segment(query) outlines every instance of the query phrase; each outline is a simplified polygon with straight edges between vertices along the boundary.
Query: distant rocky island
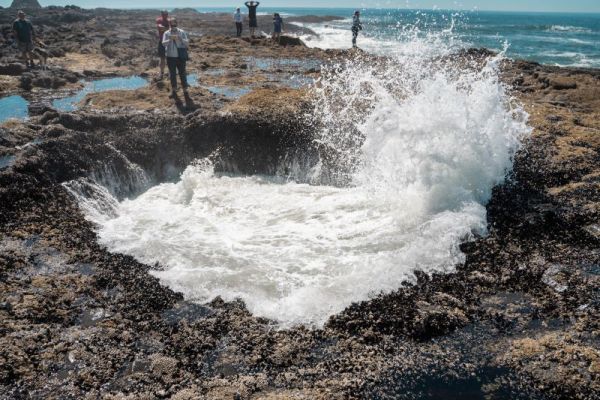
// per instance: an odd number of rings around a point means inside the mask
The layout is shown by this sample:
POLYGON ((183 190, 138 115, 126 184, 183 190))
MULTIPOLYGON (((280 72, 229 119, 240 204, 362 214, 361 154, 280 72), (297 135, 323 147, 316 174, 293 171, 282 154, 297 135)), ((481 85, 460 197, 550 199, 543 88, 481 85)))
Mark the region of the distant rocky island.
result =
POLYGON ((11 4, 10 8, 17 9, 38 9, 42 8, 42 7, 37 0, 13 0, 11 4))
MULTIPOLYGON (((494 188, 488 207, 488 234, 460 246, 467 260, 448 274, 420 272, 396 290, 353 305, 331 317, 322 329, 299 327, 280 330, 271 321, 251 315, 242 301, 227 302, 217 298, 205 305, 190 302, 149 273, 159 266, 141 264, 133 257, 110 252, 98 243, 95 228, 64 185, 67 181, 113 178, 115 193, 123 198, 137 194, 132 164, 138 165, 155 184, 173 181, 193 160, 221 151, 217 165, 222 171, 246 174, 274 174, 277 161, 296 151, 314 152, 313 126, 303 117, 315 107, 308 83, 321 77, 321 65, 359 58, 382 59, 359 50, 325 50, 308 47, 294 34, 311 33, 302 23, 305 17, 289 17, 281 45, 266 38, 232 38, 231 15, 179 11, 179 22, 192 36, 189 72, 198 81, 190 90, 190 100, 171 100, 167 80, 157 81, 155 11, 97 10, 55 7, 41 9, 38 1, 15 0, 9 9, 0 9, 0 101, 20 96, 26 103, 27 118, 5 120, 0 126, 0 398, 27 398, 319 399, 512 398, 543 399, 600 399, 600 252, 600 141, 600 70, 561 68, 522 61, 503 60, 501 78, 528 112, 533 133, 516 156, 510 179, 494 188), (15 8, 27 9, 48 54, 48 68, 26 69, 9 37, 15 8), (85 83, 134 76, 148 81, 136 90, 92 91, 85 83), (58 110, 56 100, 79 94, 70 111, 58 110)), ((483 60, 493 54, 485 49, 473 49, 452 55, 458 66, 465 60, 483 60)), ((271 16, 259 16, 260 25, 271 24, 271 16)), ((325 22, 335 17, 310 17, 325 22)))

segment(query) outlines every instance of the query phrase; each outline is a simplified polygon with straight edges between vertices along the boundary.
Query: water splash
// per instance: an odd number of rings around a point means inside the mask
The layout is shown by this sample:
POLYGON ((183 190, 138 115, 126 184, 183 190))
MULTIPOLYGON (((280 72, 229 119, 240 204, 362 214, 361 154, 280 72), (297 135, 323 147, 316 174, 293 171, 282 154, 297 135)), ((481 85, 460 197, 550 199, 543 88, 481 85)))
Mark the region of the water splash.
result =
POLYGON ((433 57, 427 47, 423 52, 379 58, 366 54, 323 67, 322 78, 314 87, 315 109, 307 118, 316 129, 315 140, 321 154, 318 162, 296 158, 289 165, 300 170, 283 176, 240 176, 216 173, 208 160, 188 167, 178 182, 155 186, 136 199, 122 201, 116 209, 117 216, 98 220, 100 242, 112 250, 132 255, 148 264, 160 263, 166 268, 155 273, 162 281, 192 300, 206 302, 219 295, 228 300, 242 298, 254 314, 277 320, 282 327, 298 324, 321 326, 329 316, 342 310, 353 301, 366 300, 379 293, 395 290, 417 270, 447 272, 465 260, 459 243, 486 233, 486 204, 493 186, 504 181, 522 137, 528 134, 525 113, 513 102, 498 78, 498 65, 502 55, 485 60, 450 57, 444 52, 433 57), (303 181, 290 181, 290 177, 304 177, 303 181))

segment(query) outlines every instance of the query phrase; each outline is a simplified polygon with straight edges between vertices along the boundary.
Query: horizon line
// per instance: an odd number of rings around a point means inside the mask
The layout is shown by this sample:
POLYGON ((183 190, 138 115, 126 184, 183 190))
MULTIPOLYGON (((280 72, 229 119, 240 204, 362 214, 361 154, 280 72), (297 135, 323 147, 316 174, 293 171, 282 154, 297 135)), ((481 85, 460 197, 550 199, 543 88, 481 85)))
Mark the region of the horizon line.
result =
MULTIPOLYGON (((296 10, 308 10, 312 9, 323 10, 329 9, 334 10, 395 10, 418 11, 443 11, 466 12, 483 12, 506 13, 536 13, 559 14, 577 14, 600 15, 600 11, 547 11, 531 10, 527 11, 523 10, 493 10, 471 9, 435 8, 412 8, 390 7, 338 7, 334 6, 330 7, 317 6, 311 7, 299 7, 287 6, 283 7, 265 6, 261 8, 295 9, 296 10)), ((169 10, 182 9, 188 9, 201 10, 202 8, 225 9, 231 9, 235 10, 236 6, 213 6, 195 7, 191 6, 183 7, 167 7, 163 6, 147 7, 86 7, 76 6, 85 9, 91 10, 98 9, 131 10, 158 10, 165 9, 169 10)), ((49 5, 44 7, 64 7, 66 6, 49 5)))

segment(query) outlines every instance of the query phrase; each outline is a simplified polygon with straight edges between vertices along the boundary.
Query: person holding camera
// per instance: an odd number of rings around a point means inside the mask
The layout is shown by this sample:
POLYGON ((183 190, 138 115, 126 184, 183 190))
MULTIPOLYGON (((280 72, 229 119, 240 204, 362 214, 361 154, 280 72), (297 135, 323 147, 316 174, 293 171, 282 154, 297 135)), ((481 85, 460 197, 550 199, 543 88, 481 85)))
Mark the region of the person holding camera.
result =
POLYGON ((179 74, 180 79, 184 94, 186 97, 188 94, 188 87, 186 69, 186 64, 189 58, 188 55, 189 40, 186 32, 178 27, 177 18, 170 18, 170 29, 164 33, 162 42, 165 47, 165 50, 169 72, 172 91, 172 96, 175 97, 177 89, 177 74, 179 74))

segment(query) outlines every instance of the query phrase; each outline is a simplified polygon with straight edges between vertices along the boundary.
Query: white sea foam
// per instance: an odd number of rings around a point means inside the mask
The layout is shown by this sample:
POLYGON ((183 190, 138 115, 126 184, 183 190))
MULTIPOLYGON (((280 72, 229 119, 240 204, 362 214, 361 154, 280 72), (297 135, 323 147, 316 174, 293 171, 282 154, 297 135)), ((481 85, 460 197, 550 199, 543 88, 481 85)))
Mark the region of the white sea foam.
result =
MULTIPOLYGON (((451 22, 447 29, 435 33, 421 30, 414 26, 398 27, 395 37, 387 35, 371 36, 361 32, 358 39, 359 47, 371 53, 381 55, 410 56, 422 58, 449 54, 465 47, 465 43, 453 34, 453 25, 451 22)), ((351 47, 352 34, 350 29, 352 22, 351 18, 324 23, 294 23, 312 30, 317 35, 305 34, 300 37, 309 47, 328 49, 346 49, 351 47)))
MULTIPOLYGON (((148 264, 160 263, 165 269, 154 273, 164 282, 193 301, 206 302, 219 295, 228 300, 242 298, 255 315, 276 319, 282 327, 298 324, 321 326, 327 318, 355 301, 367 300, 379 292, 390 292, 412 277, 413 270, 448 272, 464 260, 459 243, 486 232, 486 205, 493 186, 503 181, 522 137, 529 133, 524 112, 512 102, 498 79, 497 64, 501 56, 489 60, 483 69, 431 59, 434 54, 445 55, 450 49, 432 40, 415 42, 395 52, 384 64, 374 63, 367 57, 323 67, 322 78, 315 87, 316 109, 312 115, 323 128, 314 137, 323 157, 310 174, 314 183, 331 181, 337 185, 312 184, 290 181, 281 177, 223 175, 215 173, 207 161, 187 167, 178 183, 167 183, 154 187, 135 199, 122 201, 115 207, 113 201, 83 202, 84 210, 97 204, 116 214, 106 217, 106 213, 87 211, 98 222, 100 242, 113 251, 129 254, 148 264)), ((106 191, 99 191, 102 197, 111 195, 106 191)), ((72 190, 79 197, 83 191, 72 190)))
POLYGON ((559 32, 572 32, 585 33, 589 33, 593 31, 589 28, 576 26, 562 25, 553 25, 548 28, 548 31, 559 32))

